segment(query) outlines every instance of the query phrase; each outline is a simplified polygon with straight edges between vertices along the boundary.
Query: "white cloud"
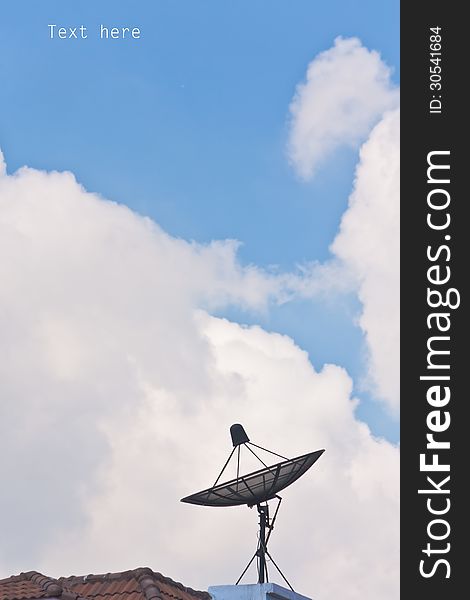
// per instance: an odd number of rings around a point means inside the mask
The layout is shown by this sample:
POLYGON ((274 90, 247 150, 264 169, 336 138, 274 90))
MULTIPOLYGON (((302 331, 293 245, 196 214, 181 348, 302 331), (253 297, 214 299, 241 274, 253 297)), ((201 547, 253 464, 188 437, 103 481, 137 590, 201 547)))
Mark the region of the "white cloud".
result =
POLYGON ((358 292, 363 308, 359 323, 365 334, 370 353, 369 370, 369 383, 378 397, 382 398, 393 411, 397 413, 399 406, 399 379, 400 375, 399 328, 400 323, 399 300, 400 287, 399 266, 400 251, 399 162, 399 110, 388 113, 372 132, 368 140, 361 149, 354 188, 349 200, 349 206, 342 218, 340 230, 332 246, 332 251, 342 262, 358 283, 358 292))
POLYGON ((305 82, 298 86, 290 108, 292 118, 289 145, 289 158, 300 175, 305 178, 311 177, 323 160, 329 156, 339 147, 344 145, 356 147, 365 140, 372 127, 376 124, 386 110, 396 107, 398 102, 398 91, 390 80, 391 71, 381 59, 378 52, 365 48, 357 38, 344 39, 338 36, 333 47, 319 54, 308 66, 305 82))
POLYGON ((363 383, 397 415, 399 406, 399 128, 398 91, 390 81, 390 70, 382 61, 378 53, 364 48, 359 40, 336 38, 334 47, 318 55, 309 65, 305 83, 300 84, 291 105, 292 119, 289 151, 292 162, 302 176, 311 177, 320 162, 342 144, 356 145, 364 141, 348 208, 342 218, 340 229, 331 247, 334 259, 324 264, 314 264, 306 270, 303 278, 292 282, 298 293, 305 296, 356 289, 363 306, 358 322, 364 332, 368 351, 368 373, 363 383))
POLYGON ((32 557, 52 530, 83 524, 80 495, 94 486, 96 470, 110 449, 100 427, 120 411, 132 410, 141 397, 138 381, 138 372, 150 373, 153 386, 172 389, 190 402, 205 397, 209 383, 205 363, 194 358, 205 353, 206 341, 201 337, 193 321, 192 307, 207 304, 214 306, 231 301, 262 308, 272 289, 271 281, 253 268, 243 270, 235 260, 236 245, 229 241, 200 246, 169 237, 151 220, 139 217, 127 209, 84 192, 70 173, 46 173, 24 168, 15 175, 0 178, 0 303, 2 407, 1 434, 2 455, 11 457, 3 474, 9 487, 0 497, 1 514, 6 518, 4 535, 12 540, 2 559, 24 570, 25 540, 16 530, 20 521, 29 532, 27 553, 32 557), (74 480, 72 485, 64 485, 62 473, 74 480))
POLYGON ((6 165, 4 161, 4 157, 2 152, 0 148, 0 177, 4 176, 6 173, 6 165))
POLYGON ((85 573, 99 565, 103 571, 151 561, 168 574, 184 573, 185 581, 203 588, 209 584, 233 583, 250 557, 256 543, 257 515, 246 508, 219 510, 178 504, 179 497, 212 484, 231 447, 227 428, 232 422, 244 422, 251 439, 291 455, 322 447, 328 450, 309 474, 282 495, 285 499, 272 541, 272 553, 298 590, 316 597, 358 599, 365 596, 396 599, 398 578, 398 450, 387 442, 374 440, 366 426, 354 419, 354 403, 349 398, 352 382, 342 368, 327 364, 319 374, 314 371, 306 354, 298 349, 289 338, 199 314, 197 321, 202 333, 209 341, 208 353, 214 365, 210 375, 215 388, 204 400, 190 407, 170 390, 158 390, 140 380, 145 397, 135 415, 111 424, 107 430, 113 446, 112 456, 102 480, 103 487, 90 503, 92 520, 88 529, 54 542, 42 570, 74 568, 85 573))
POLYGON ((235 242, 220 242, 203 246, 172 238, 151 221, 84 191, 71 175, 25 169, 0 179, 1 290, 0 295, 0 375, 3 414, 0 423, 0 453, 9 458, 0 465, 0 476, 5 485, 0 498, 1 529, 8 546, 0 549, 0 568, 4 574, 35 568, 52 575, 125 569, 147 564, 194 587, 234 581, 256 545, 256 514, 244 508, 221 511, 181 505, 178 498, 211 483, 230 448, 228 425, 244 421, 253 440, 289 455, 324 446, 328 450, 312 471, 287 492, 272 542, 273 554, 301 592, 325 599, 379 597, 384 600, 397 598, 398 540, 398 448, 373 438, 366 426, 355 419, 350 378, 343 369, 329 364, 316 373, 305 354, 289 338, 210 317, 205 310, 231 302, 262 310, 270 296, 278 294, 279 282, 254 268, 244 269, 237 263, 235 242))

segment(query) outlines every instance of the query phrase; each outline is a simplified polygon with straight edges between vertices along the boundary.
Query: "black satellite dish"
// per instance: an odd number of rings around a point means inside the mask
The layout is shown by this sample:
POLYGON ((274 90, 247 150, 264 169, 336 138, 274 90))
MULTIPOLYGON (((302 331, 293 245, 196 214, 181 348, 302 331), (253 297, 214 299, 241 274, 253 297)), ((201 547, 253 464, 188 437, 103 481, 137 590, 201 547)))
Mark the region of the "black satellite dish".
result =
POLYGON ((197 505, 223 507, 245 505, 252 507, 256 505, 260 519, 259 523, 260 529, 257 550, 235 584, 240 582, 255 558, 257 558, 258 574, 258 583, 268 582, 267 557, 293 592, 294 590, 267 550, 267 544, 273 529, 282 498, 277 494, 299 478, 315 463, 325 450, 321 449, 290 459, 255 444, 250 441, 242 425, 235 424, 230 427, 233 448, 226 462, 212 487, 183 498, 182 502, 197 505), (245 475, 240 476, 240 465, 241 445, 246 448, 262 463, 263 468, 245 475), (233 456, 237 450, 237 477, 222 484, 218 483, 233 456), (283 460, 270 466, 266 465, 250 446, 255 447, 274 455, 283 460), (270 520, 268 501, 278 499, 274 517, 270 520))

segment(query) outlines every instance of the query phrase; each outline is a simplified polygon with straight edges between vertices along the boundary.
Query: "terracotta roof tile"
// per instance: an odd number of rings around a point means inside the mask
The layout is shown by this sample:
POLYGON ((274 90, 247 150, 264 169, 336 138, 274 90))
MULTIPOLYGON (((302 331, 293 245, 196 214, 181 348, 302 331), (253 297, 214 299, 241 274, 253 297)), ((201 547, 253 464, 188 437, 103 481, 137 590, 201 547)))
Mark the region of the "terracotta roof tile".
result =
POLYGON ((62 591, 56 581, 52 579, 34 571, 30 571, 19 575, 0 580, 0 600, 7 600, 38 599, 40 598, 53 597, 60 595, 62 591))
POLYGON ((196 591, 161 574, 153 572, 150 568, 139 568, 123 572, 94 575, 62 577, 57 580, 32 571, 0 580, 0 600, 31 600, 54 597, 63 600, 210 600, 210 595, 206 592, 196 591))
POLYGON ((19 580, 18 577, 12 577, 7 580, 1 580, 1 596, 2 600, 18 600, 24 598, 40 598, 45 596, 45 591, 39 586, 29 581, 19 580))

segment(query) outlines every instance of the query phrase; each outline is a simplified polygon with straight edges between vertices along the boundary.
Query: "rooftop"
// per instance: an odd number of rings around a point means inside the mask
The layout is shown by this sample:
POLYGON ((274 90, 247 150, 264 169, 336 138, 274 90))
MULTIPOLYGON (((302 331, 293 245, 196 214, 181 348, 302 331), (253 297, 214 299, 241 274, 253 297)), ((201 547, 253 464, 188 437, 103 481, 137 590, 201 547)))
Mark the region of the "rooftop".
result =
POLYGON ((38 600, 44 598, 51 598, 63 600, 211 600, 211 596, 206 592, 193 590, 147 567, 117 573, 97 574, 92 574, 81 576, 62 577, 55 579, 34 571, 26 572, 0 580, 0 600, 38 600))

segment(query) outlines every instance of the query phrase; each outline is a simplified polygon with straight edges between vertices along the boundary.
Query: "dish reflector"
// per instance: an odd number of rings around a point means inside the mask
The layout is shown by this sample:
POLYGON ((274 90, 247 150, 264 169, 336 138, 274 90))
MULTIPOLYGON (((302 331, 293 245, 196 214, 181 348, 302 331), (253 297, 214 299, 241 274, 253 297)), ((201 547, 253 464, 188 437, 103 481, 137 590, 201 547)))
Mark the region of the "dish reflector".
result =
POLYGON ((223 507, 245 505, 252 506, 272 499, 281 491, 298 479, 314 464, 323 453, 324 448, 295 458, 289 459, 218 485, 186 497, 180 501, 197 505, 223 507))

